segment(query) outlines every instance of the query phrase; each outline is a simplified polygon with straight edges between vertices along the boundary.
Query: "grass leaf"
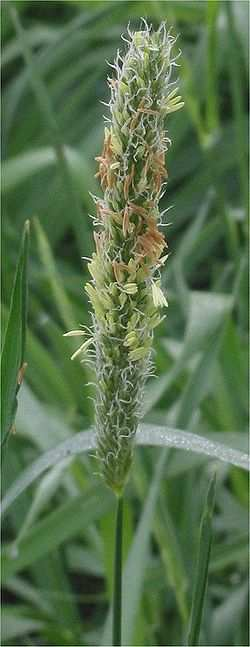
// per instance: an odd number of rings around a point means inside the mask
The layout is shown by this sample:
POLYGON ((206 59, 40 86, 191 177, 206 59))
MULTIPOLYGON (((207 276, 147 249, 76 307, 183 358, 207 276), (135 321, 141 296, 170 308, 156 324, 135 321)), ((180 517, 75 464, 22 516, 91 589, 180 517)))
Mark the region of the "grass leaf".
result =
POLYGON ((105 512, 112 505, 113 497, 108 490, 104 490, 103 486, 94 486, 87 492, 72 498, 41 520, 16 544, 3 547, 2 577, 4 581, 19 571, 35 562, 42 557, 50 553, 60 545, 80 532, 85 530, 87 526, 102 516, 105 512))
POLYGON ((48 276, 52 294, 63 323, 67 328, 71 329, 75 325, 72 309, 62 283, 61 278, 58 274, 48 239, 39 221, 35 218, 34 224, 37 237, 38 247, 40 256, 44 269, 48 276))
POLYGON ((74 184, 66 156, 58 123, 47 89, 42 77, 39 73, 35 58, 33 55, 28 42, 17 11, 12 6, 8 6, 9 13, 18 37, 23 57, 26 64, 29 75, 30 84, 44 122, 44 126, 50 135, 51 142, 54 149, 64 187, 65 195, 69 210, 74 212, 74 217, 73 221, 75 227, 80 249, 86 247, 86 242, 89 246, 89 240, 86 241, 87 236, 87 231, 84 232, 82 213, 79 196, 74 184))
POLYGON ((212 522, 215 498, 216 476, 214 474, 210 482, 200 528, 199 549, 194 585, 190 623, 187 646, 194 646, 199 644, 199 637, 207 585, 208 571, 213 533, 212 530, 212 522))
POLYGON ((18 480, 13 483, 2 502, 2 512, 3 514, 16 499, 31 484, 46 470, 50 467, 70 456, 95 448, 95 439, 92 433, 87 431, 76 435, 65 442, 59 444, 56 448, 44 453, 44 454, 25 470, 18 480))
MULTIPOLYGON (((137 445, 145 445, 167 447, 171 447, 205 455, 237 466, 247 470, 249 462, 247 454, 217 442, 193 433, 162 426, 142 424, 138 430, 136 438, 137 445)), ((2 504, 2 512, 3 514, 19 495, 42 474, 46 470, 53 465, 67 458, 95 448, 96 444, 95 436, 93 431, 85 431, 76 434, 71 438, 61 443, 53 449, 46 452, 29 467, 23 473, 17 481, 12 485, 3 499, 2 504)))
POLYGON ((146 445, 166 447, 171 447, 206 455, 219 460, 227 462, 247 470, 249 469, 249 461, 246 453, 230 448, 225 445, 209 439, 203 436, 180 430, 156 425, 142 424, 140 430, 137 436, 137 445, 146 445))
POLYGON ((1 360, 2 364, 2 384, 1 419, 2 447, 6 442, 14 421, 17 407, 17 396, 22 380, 24 367, 25 345, 26 330, 27 308, 27 271, 29 236, 29 221, 26 221, 24 228, 22 241, 11 300, 10 311, 4 341, 1 360))

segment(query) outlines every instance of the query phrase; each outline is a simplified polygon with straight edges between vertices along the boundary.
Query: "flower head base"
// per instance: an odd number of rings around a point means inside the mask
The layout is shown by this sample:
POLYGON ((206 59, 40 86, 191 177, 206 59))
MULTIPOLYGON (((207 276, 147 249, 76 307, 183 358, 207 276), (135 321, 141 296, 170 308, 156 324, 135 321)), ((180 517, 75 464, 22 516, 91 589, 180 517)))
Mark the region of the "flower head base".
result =
MULTIPOLYGON (((170 141, 164 128, 165 116, 181 108, 183 103, 170 79, 175 59, 170 55, 176 39, 166 30, 165 23, 155 32, 145 24, 145 29, 129 35, 129 47, 123 59, 118 52, 114 67, 117 77, 107 79, 111 92, 109 125, 105 128, 104 143, 101 155, 96 158, 99 165, 98 175, 104 195, 102 199, 95 197, 99 229, 95 236, 96 250, 88 267, 92 278, 86 289, 94 311, 92 343, 94 347, 97 379, 96 413, 97 451, 101 472, 109 486, 119 494, 122 490, 126 481, 132 458, 133 442, 139 420, 142 395, 145 381, 152 369, 151 354, 153 330, 162 319, 160 308, 168 304, 160 287, 160 268, 166 259, 167 242, 158 228, 159 214, 158 203, 164 192, 167 176, 165 157, 170 141)), ((85 341, 81 348, 86 349, 85 341)))

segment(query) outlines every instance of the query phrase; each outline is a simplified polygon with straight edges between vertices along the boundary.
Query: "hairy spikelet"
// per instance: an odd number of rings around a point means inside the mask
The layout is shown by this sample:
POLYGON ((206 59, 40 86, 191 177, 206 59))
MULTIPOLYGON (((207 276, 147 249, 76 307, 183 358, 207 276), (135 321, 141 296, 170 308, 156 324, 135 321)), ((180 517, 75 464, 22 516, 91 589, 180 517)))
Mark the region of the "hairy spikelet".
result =
POLYGON ((96 412, 97 453, 101 472, 109 486, 119 494, 124 487, 132 459, 133 442, 138 424, 142 397, 145 381, 152 369, 151 358, 153 331, 162 319, 161 308, 168 304, 160 286, 160 270, 166 260, 167 242, 157 226, 161 221, 158 203, 163 194, 167 178, 165 155, 170 143, 164 125, 166 116, 183 106, 174 83, 170 81, 174 60, 171 53, 175 40, 163 25, 155 32, 145 24, 143 30, 132 34, 128 31, 128 49, 123 59, 119 53, 113 67, 117 76, 107 79, 111 91, 110 110, 111 116, 105 129, 104 143, 101 155, 96 158, 99 164, 98 175, 103 192, 103 198, 94 197, 96 205, 98 231, 94 234, 96 249, 88 266, 92 279, 85 287, 93 308, 93 335, 84 342, 78 351, 85 351, 89 345, 94 361, 97 379, 96 412))

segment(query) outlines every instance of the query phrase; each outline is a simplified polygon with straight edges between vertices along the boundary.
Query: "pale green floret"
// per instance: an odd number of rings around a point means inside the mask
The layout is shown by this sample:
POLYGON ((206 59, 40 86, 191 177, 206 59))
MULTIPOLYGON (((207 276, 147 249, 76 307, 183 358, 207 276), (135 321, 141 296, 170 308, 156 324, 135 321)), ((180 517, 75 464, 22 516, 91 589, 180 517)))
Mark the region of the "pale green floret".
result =
POLYGON ((128 347, 137 345, 138 341, 138 337, 135 332, 131 332, 127 334, 123 343, 123 345, 128 347))
POLYGON ((138 313, 134 313, 129 320, 127 326, 128 330, 130 330, 134 331, 140 319, 140 314, 138 313))
POLYGON ((91 275, 96 282, 101 282, 102 280, 101 266, 99 260, 98 261, 96 255, 94 255, 92 260, 91 263, 88 263, 88 269, 91 275))
POLYGON ((147 357, 150 346, 148 345, 144 347, 140 347, 136 349, 129 352, 129 358, 133 361, 137 361, 146 357, 147 357))
POLYGON ((102 304, 105 310, 108 310, 113 307, 112 295, 110 295, 107 289, 100 289, 99 293, 98 291, 98 296, 99 300, 102 304))
POLYGON ((105 315, 105 311, 96 291, 91 284, 86 284, 85 289, 90 298, 97 318, 103 319, 105 315))
POLYGON ((86 351, 91 344, 93 344, 93 338, 91 337, 83 343, 72 355, 71 358, 71 360, 73 360, 80 354, 84 351, 86 351))
POLYGON ((136 294, 138 290, 138 286, 134 283, 128 283, 123 286, 123 289, 127 294, 132 295, 136 294))
POLYGON ((156 281, 158 282, 152 283, 152 288, 153 302, 156 307, 168 306, 167 300, 166 299, 160 287, 160 281, 156 281))
POLYGON ((180 109, 184 106, 184 102, 179 102, 181 103, 176 104, 172 102, 171 103, 167 105, 165 110, 166 114, 169 114, 174 112, 180 109))
POLYGON ((63 334, 64 338, 65 337, 82 336, 88 334, 83 330, 73 330, 63 334))
POLYGON ((119 296, 119 302, 122 307, 124 306, 127 300, 127 297, 125 293, 121 293, 119 296))
POLYGON ((161 314, 155 313, 150 319, 148 324, 150 329, 153 329, 159 325, 165 318, 165 316, 161 316, 159 315, 161 314))

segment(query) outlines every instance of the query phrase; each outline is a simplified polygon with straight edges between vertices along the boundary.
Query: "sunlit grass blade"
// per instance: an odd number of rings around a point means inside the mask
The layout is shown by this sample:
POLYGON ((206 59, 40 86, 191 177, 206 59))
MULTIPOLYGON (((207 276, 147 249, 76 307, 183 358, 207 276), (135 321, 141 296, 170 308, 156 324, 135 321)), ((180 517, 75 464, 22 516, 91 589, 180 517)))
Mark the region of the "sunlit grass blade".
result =
POLYGON ((202 454, 210 457, 242 468, 248 470, 249 468, 249 459, 247 454, 238 450, 230 448, 224 444, 213 441, 204 436, 176 429, 156 425, 142 424, 137 437, 137 445, 146 445, 167 447, 171 447, 202 454))
POLYGON ((212 522, 215 498, 216 476, 214 474, 210 482, 205 505, 201 521, 199 543, 199 548, 193 593, 190 623, 188 635, 188 646, 192 647, 199 644, 199 638, 206 592, 208 575, 208 571, 210 556, 213 533, 212 528, 212 522))
MULTIPOLYGON (((245 453, 199 435, 172 428, 155 425, 142 424, 137 433, 136 441, 139 446, 145 445, 176 448, 203 455, 232 464, 247 470, 249 469, 249 462, 248 455, 245 453)), ((22 492, 30 485, 46 470, 57 462, 61 461, 70 456, 73 456, 96 448, 96 440, 93 431, 85 431, 77 434, 71 438, 59 444, 53 449, 46 452, 29 467, 24 472, 10 488, 3 499, 2 504, 2 515, 22 492)))
POLYGON ((4 513, 8 508, 23 491, 50 467, 70 456, 79 453, 91 450, 95 448, 95 440, 93 432, 87 432, 80 433, 60 444, 54 449, 47 451, 23 472, 19 479, 15 482, 13 484, 3 499, 2 504, 2 513, 4 513))
POLYGON ((17 412, 16 423, 17 431, 22 438, 30 440, 38 452, 38 456, 42 453, 51 449, 68 438, 72 438, 73 432, 72 428, 62 412, 57 412, 51 406, 42 404, 27 384, 23 384, 20 400, 20 405, 17 412))
POLYGON ((27 312, 27 272, 29 237, 29 221, 26 221, 24 228, 19 258, 17 266, 12 295, 9 316, 4 341, 1 360, 2 368, 2 384, 1 407, 1 445, 5 445, 12 426, 14 421, 17 407, 17 395, 22 381, 24 370, 26 326, 27 312))

